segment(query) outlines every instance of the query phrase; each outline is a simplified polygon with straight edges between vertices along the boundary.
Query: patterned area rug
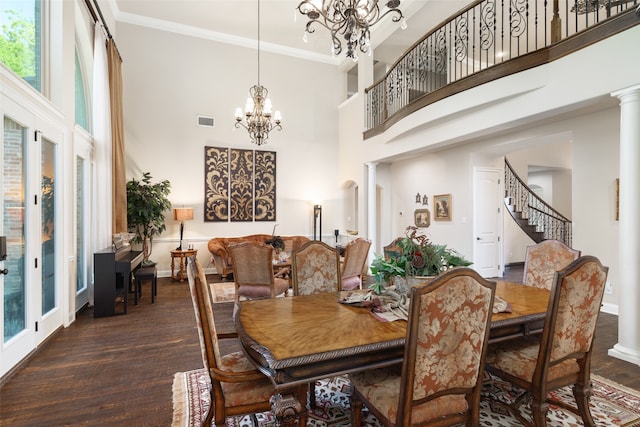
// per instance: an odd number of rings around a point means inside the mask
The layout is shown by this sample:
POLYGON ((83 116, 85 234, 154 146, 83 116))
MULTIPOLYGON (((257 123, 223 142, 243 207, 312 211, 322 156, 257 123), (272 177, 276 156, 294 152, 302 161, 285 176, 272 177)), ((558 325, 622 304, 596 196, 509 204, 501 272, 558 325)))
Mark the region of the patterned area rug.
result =
POLYGON ((231 302, 235 300, 235 282, 219 282, 217 283, 210 283, 209 285, 212 297, 214 303, 231 302))
MULTIPOLYGON (((591 411, 597 426, 620 426, 629 427, 640 426, 640 392, 619 385, 592 374, 593 390, 591 401, 591 411)), ((173 397, 174 413, 172 427, 193 427, 200 426, 208 410, 210 404, 209 393, 210 381, 204 369, 174 374, 173 397)), ((320 381, 316 384, 317 409, 310 411, 307 426, 319 427, 326 426, 350 426, 349 396, 351 392, 350 383, 345 376, 320 381)), ((490 397, 503 401, 513 401, 524 393, 520 390, 493 377, 483 390, 484 397, 481 407, 481 426, 522 426, 517 418, 497 404, 490 397)), ((583 426, 580 417, 567 410, 552 404, 548 414, 548 427, 583 426)), ((231 427, 269 427, 277 425, 274 418, 269 412, 254 416, 235 417, 227 419, 227 425, 231 427)), ((575 405, 572 394, 568 387, 553 393, 553 399, 575 405)), ((367 426, 379 426, 377 420, 371 415, 365 412, 363 419, 367 426)), ((526 402, 519 407, 520 416, 530 420, 530 413, 526 402)))

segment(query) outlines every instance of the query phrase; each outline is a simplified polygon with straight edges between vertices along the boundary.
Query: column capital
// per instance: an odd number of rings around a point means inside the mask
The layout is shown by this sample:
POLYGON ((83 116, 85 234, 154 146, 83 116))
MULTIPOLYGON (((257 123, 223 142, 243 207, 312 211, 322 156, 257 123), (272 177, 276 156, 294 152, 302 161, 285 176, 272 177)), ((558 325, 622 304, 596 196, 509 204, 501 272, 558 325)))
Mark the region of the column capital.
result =
POLYGON ((613 92, 611 94, 612 97, 617 97, 619 98, 624 96, 627 95, 635 93, 640 93, 640 85, 636 85, 630 87, 613 92))

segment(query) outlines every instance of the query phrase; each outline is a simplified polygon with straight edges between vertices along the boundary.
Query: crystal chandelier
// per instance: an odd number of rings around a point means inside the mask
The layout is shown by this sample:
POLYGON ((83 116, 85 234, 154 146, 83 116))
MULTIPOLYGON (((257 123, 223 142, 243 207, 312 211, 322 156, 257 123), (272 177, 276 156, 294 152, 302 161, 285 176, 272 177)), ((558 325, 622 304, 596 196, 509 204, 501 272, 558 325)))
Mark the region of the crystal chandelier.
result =
POLYGON ((316 23, 328 29, 331 33, 334 56, 342 53, 342 42, 339 36, 343 37, 347 45, 346 56, 357 61, 356 47, 363 53, 370 53, 370 27, 377 23, 388 14, 393 14, 392 21, 396 22, 401 21, 401 28, 405 29, 407 25, 402 13, 398 8, 401 0, 388 0, 386 4, 387 10, 381 13, 377 0, 303 0, 297 7, 298 11, 309 18, 305 28, 304 40, 307 41, 307 35, 316 31, 312 26, 316 23))
POLYGON ((257 50, 258 54, 258 84, 253 86, 249 90, 249 96, 246 101, 244 115, 240 107, 237 108, 235 114, 235 127, 244 127, 248 132, 252 142, 259 146, 266 144, 269 134, 273 129, 282 130, 280 112, 276 111, 272 115, 272 105, 271 101, 268 97, 268 90, 260 84, 260 2, 258 1, 258 46, 257 50))

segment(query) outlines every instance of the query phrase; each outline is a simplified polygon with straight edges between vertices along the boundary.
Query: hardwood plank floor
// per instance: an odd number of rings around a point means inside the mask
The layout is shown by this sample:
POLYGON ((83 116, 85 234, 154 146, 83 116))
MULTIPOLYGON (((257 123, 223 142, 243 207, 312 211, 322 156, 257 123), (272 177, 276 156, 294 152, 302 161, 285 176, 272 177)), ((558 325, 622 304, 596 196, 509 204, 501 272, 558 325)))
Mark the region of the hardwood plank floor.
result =
MULTIPOLYGON (((128 315, 94 319, 92 309, 82 310, 74 324, 60 332, 0 388, 0 424, 14 427, 25 426, 170 426, 172 418, 172 385, 174 373, 200 368, 202 364, 195 321, 187 283, 174 282, 167 278, 159 278, 157 303, 150 304, 149 284, 145 282, 142 301, 136 306, 130 305, 128 315)), ((608 356, 606 351, 617 342, 617 317, 602 312, 599 319, 592 368, 592 372, 640 391, 640 367, 608 356)), ((232 304, 217 304, 216 318, 220 330, 233 329, 231 321, 232 304)), ((507 280, 520 281, 522 272, 509 272, 507 280)), ((238 348, 234 342, 222 344, 223 353, 238 348)), ((215 277, 210 277, 210 281, 220 281, 215 277)))

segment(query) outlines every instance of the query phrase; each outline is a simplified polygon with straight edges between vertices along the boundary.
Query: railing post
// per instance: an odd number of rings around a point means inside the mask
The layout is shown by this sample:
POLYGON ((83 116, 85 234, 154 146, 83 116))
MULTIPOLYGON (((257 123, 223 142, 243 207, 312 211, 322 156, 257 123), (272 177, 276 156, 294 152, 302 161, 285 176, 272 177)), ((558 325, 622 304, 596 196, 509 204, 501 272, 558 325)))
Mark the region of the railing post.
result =
POLYGON ((559 13, 559 0, 554 0, 553 7, 553 16, 551 22, 551 44, 555 43, 561 40, 561 28, 562 22, 559 13))

